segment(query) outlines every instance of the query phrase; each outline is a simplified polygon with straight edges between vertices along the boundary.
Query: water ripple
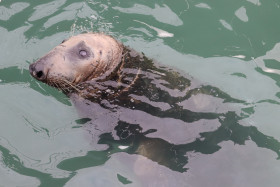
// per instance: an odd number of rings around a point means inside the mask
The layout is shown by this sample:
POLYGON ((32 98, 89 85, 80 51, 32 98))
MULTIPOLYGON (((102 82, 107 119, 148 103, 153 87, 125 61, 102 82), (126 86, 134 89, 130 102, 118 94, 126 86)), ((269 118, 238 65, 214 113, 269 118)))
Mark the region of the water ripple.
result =
POLYGON ((1 186, 49 186, 110 184, 114 186, 130 182, 134 185, 179 186, 229 186, 241 183, 247 186, 272 186, 279 183, 280 131, 279 125, 280 85, 280 46, 279 39, 280 27, 277 23, 280 16, 279 3, 275 1, 245 0, 218 2, 203 1, 199 2, 183 0, 161 2, 154 0, 140 2, 113 0, 100 1, 90 0, 83 1, 49 0, 43 2, 37 1, 18 0, 14 1, 0 0, 0 104, 1 129, 0 134, 0 174, 1 186), (107 33, 163 64, 179 69, 192 77, 192 84, 190 88, 181 92, 167 88, 165 82, 155 77, 153 83, 173 96, 186 97, 180 101, 171 104, 166 100, 159 100, 158 93, 151 96, 132 94, 128 95, 132 103, 141 102, 144 107, 139 109, 113 106, 110 102, 103 102, 101 106, 94 105, 95 116, 80 118, 68 98, 56 90, 37 82, 29 76, 28 65, 71 35, 92 31, 107 33), (171 112, 175 104, 186 113, 171 112), (146 111, 147 105, 154 110, 146 111))

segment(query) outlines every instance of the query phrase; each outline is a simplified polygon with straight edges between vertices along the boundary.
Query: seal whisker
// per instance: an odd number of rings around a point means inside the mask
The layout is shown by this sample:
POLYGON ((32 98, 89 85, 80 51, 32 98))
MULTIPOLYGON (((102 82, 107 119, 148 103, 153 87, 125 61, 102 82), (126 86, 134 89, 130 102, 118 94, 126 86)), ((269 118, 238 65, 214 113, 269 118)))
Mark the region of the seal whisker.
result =
POLYGON ((64 84, 65 83, 74 89, 78 92, 82 91, 80 90, 74 85, 72 83, 65 79, 61 79, 63 82, 64 80, 64 84))
POLYGON ((58 81, 58 84, 63 91, 67 93, 67 92, 71 92, 70 91, 68 84, 67 85, 63 79, 62 79, 58 81))
POLYGON ((55 87, 60 90, 64 91, 63 87, 62 87, 56 79, 48 79, 47 82, 48 85, 55 87))
POLYGON ((59 89, 64 91, 62 87, 58 86, 60 85, 55 82, 53 82, 55 86, 59 89))
POLYGON ((70 92, 71 91, 69 87, 65 82, 61 81, 60 84, 62 87, 64 92, 70 92))

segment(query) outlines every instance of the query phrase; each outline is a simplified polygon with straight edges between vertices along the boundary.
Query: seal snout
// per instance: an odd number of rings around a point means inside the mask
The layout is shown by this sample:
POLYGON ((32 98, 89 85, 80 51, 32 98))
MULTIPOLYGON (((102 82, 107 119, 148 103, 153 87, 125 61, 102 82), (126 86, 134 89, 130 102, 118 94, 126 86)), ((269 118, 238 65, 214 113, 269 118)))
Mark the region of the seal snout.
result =
POLYGON ((34 63, 30 65, 29 68, 30 74, 35 78, 40 81, 44 81, 47 77, 47 75, 46 77, 47 73, 43 65, 36 63, 34 63))

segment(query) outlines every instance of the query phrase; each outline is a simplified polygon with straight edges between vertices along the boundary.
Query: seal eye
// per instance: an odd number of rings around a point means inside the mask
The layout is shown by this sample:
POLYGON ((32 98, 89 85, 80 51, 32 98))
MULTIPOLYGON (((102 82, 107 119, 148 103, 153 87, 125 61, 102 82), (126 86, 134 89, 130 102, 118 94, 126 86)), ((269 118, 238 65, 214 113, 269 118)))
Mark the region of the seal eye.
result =
POLYGON ((80 50, 79 53, 80 56, 83 57, 87 57, 87 52, 84 50, 80 50))

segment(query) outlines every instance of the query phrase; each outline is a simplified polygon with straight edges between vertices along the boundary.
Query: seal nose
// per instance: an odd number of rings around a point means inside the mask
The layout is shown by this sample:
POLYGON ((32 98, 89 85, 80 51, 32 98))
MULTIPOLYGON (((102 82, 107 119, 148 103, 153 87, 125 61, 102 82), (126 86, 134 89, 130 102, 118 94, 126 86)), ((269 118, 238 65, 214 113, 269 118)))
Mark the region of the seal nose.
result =
POLYGON ((44 66, 36 63, 34 63, 29 66, 29 70, 31 75, 38 80, 42 81, 46 79, 46 72, 43 70, 45 69, 44 66))

